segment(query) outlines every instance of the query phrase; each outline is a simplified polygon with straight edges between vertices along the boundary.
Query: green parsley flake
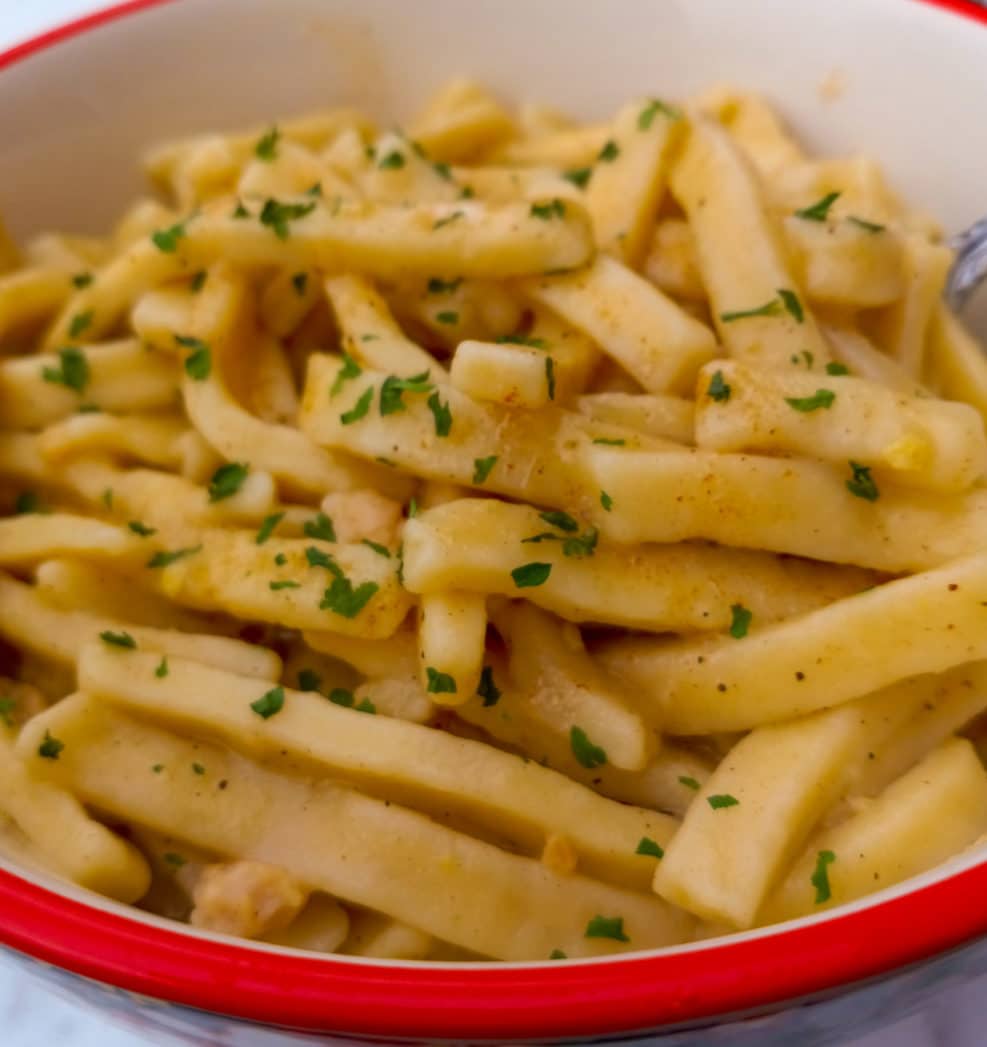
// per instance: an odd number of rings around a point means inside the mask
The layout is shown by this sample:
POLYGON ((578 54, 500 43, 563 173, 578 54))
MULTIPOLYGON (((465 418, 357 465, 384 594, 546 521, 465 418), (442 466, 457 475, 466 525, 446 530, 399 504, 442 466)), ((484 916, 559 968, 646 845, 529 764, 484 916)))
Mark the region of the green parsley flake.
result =
POLYGON ((826 364, 825 370, 828 375, 835 376, 842 376, 849 375, 849 370, 844 364, 837 362, 831 362, 826 364))
POLYGON ((429 372, 425 371, 408 378, 402 378, 392 375, 385 378, 380 390, 379 407, 381 416, 385 416, 405 410, 406 406, 403 400, 403 394, 407 392, 415 394, 425 394, 430 392, 434 389, 434 385, 429 379, 429 372))
POLYGON ((835 392, 827 389, 817 389, 814 395, 801 398, 785 398, 787 404, 797 411, 804 413, 810 413, 820 409, 830 409, 836 398, 835 392))
POLYGON ((620 153, 620 149, 616 142, 612 140, 608 140, 602 148, 596 159, 600 162, 606 162, 610 163, 616 160, 620 153))
POLYGON ((245 219, 250 217, 250 212, 246 209, 241 201, 237 199, 237 203, 231 217, 234 219, 245 219))
POLYGON ((322 567, 329 570, 335 574, 338 568, 332 555, 313 546, 309 546, 305 550, 306 559, 309 565, 315 567, 322 567))
POLYGON ((626 439, 600 438, 594 438, 592 443, 597 445, 612 446, 626 446, 626 439))
POLYGON ((162 773, 164 769, 164 765, 159 763, 154 765, 153 765, 151 769, 153 773, 158 774, 162 773))
POLYGON ((325 567, 334 576, 331 585, 325 592, 319 606, 323 610, 328 610, 350 619, 355 618, 379 589, 378 583, 364 582, 355 588, 332 557, 310 546, 306 551, 306 555, 311 565, 325 567))
POLYGON ((359 377, 362 373, 362 369, 354 358, 345 352, 343 354, 343 364, 337 374, 329 393, 330 399, 335 397, 342 389, 346 381, 359 377))
POLYGON ((735 797, 729 794, 715 794, 707 797, 707 801, 710 807, 714 810, 726 808, 739 805, 739 800, 735 797))
POLYGON ((167 677, 169 673, 169 668, 167 656, 163 656, 155 670, 155 676, 160 679, 167 677))
POLYGON ((660 113, 671 120, 677 120, 681 118, 681 112, 676 108, 656 99, 652 99, 639 114, 637 124, 639 130, 646 131, 650 129, 656 115, 660 113))
POLYGON ((114 493, 112 488, 107 488, 102 492, 101 499, 104 506, 108 511, 112 511, 113 507, 114 493))
POLYGON ((258 699, 250 704, 251 709, 263 719, 268 719, 281 711, 284 705, 285 696, 283 687, 276 686, 264 694, 258 699))
POLYGON ((482 670, 479 684, 476 691, 477 695, 483 699, 483 707, 487 708, 496 705, 500 698, 502 693, 496 685, 491 666, 485 665, 482 670))
POLYGON ((815 905, 823 904, 831 899, 831 890, 828 873, 828 866, 836 860, 835 852, 829 850, 818 851, 815 869, 810 877, 810 883, 816 889, 815 905))
POLYGON ((697 792, 701 787, 699 782, 694 778, 690 776, 683 776, 678 776, 678 782, 685 787, 697 792))
POLYGON ((205 270, 201 270, 192 275, 189 285, 190 293, 197 294, 202 290, 207 278, 207 273, 205 270))
POLYGON ((547 344, 544 339, 528 336, 521 334, 507 334, 499 337, 495 340, 497 344, 512 344, 530 347, 540 349, 545 349, 547 344))
POLYGON ((818 222, 823 222, 827 219, 831 206, 842 194, 838 190, 827 194, 819 200, 810 206, 794 212, 795 216, 807 220, 818 222))
POLYGON ((191 764, 193 773, 199 776, 205 775, 206 771, 205 767, 201 764, 197 762, 193 762, 192 765, 191 764))
POLYGON ((201 544, 196 546, 182 548, 172 551, 157 551, 145 565, 149 568, 163 568, 169 566, 182 559, 199 552, 202 548, 201 544))
POLYGON ((263 521, 255 537, 255 544, 260 545, 265 544, 271 536, 278 525, 283 519, 285 515, 284 511, 268 515, 263 521))
POLYGON ((438 323, 451 326, 459 323, 459 313, 455 311, 442 311, 437 313, 435 318, 438 323))
POLYGON ((549 960, 555 960, 568 959, 567 954, 563 951, 559 949, 553 949, 549 956, 549 960))
POLYGON ((70 321, 69 332, 69 337, 74 338, 78 337, 91 325, 93 317, 93 311, 89 310, 74 315, 70 321))
POLYGON ((306 521, 303 526, 303 534, 307 537, 317 540, 335 543, 337 539, 333 523, 330 517, 320 510, 313 520, 306 521))
POLYGON ((85 355, 81 350, 75 347, 66 347, 59 350, 59 368, 45 366, 42 370, 42 378, 47 382, 63 385, 80 393, 88 383, 90 376, 89 364, 85 355))
POLYGON ((141 537, 147 537, 152 536, 157 533, 157 529, 148 527, 139 521, 130 521, 127 526, 130 531, 141 537))
POLYGON ((153 232, 151 236, 152 241, 157 248, 164 253, 172 253, 176 252, 179 240, 186 235, 186 231, 184 222, 179 222, 166 229, 153 232))
POLYGON ((562 177, 580 189, 585 189, 591 178, 593 171, 593 167, 582 167, 584 168, 573 169, 563 172, 562 177))
POLYGON ((545 370, 548 394, 549 400, 555 400, 556 384, 555 373, 554 369, 555 365, 555 360, 550 356, 545 357, 545 370))
POLYGON ((448 215, 436 220, 433 224, 433 231, 438 230, 451 224, 464 217, 464 211, 458 210, 448 215))
POLYGON ((267 198, 260 215, 260 220, 262 224, 271 228, 279 239, 287 239, 289 235, 289 222, 301 219, 311 213, 315 207, 315 202, 300 204, 287 204, 279 202, 272 198, 267 198))
POLYGON ((74 287, 78 289, 82 289, 88 286, 92 283, 93 277, 91 273, 85 272, 81 272, 72 276, 71 280, 74 287))
POLYGON ((316 197, 322 197, 322 186, 320 180, 305 190, 305 195, 316 197))
POLYGON ((269 582, 269 589, 272 591, 279 591, 287 589, 292 589, 301 587, 299 582, 292 580, 274 580, 269 582))
POLYGON ((782 303, 777 297, 762 305, 751 309, 725 312, 720 314, 721 322, 728 323, 750 318, 779 316, 783 308, 782 303))
POLYGON ((166 863, 176 868, 180 868, 186 864, 187 864, 187 860, 181 855, 175 852, 165 852, 162 857, 166 863))
POLYGON ((444 438, 448 436, 451 430, 453 420, 448 401, 443 404, 437 391, 431 394, 427 401, 427 405, 433 415, 436 436, 444 438))
POLYGON ((539 513, 539 518, 562 531, 569 533, 576 533, 579 529, 579 524, 571 515, 563 511, 557 510, 551 510, 539 513))
POLYGON ((380 170, 398 170, 404 168, 406 163, 406 159, 403 153, 398 150, 393 150, 379 160, 377 165, 380 170))
POLYGON ((206 380, 211 372, 211 353, 207 344, 195 337, 174 335, 176 343, 183 347, 193 350, 184 362, 184 368, 189 377, 196 381, 206 380))
POLYGON ((499 455, 491 455, 486 457, 474 459, 474 470, 472 478, 472 483, 479 485, 485 483, 498 459, 499 455))
POLYGON ((348 425, 352 424, 366 416, 369 410, 373 397, 373 387, 371 386, 364 391, 351 409, 345 412, 340 415, 340 420, 343 425, 348 425))
POLYGON ((305 668, 298 672, 298 686, 301 691, 310 692, 318 691, 322 683, 322 678, 313 669, 305 668))
POLYGON ((249 465, 245 463, 226 463, 218 468, 213 475, 208 486, 209 502, 214 503, 233 496, 240 490, 249 472, 249 465))
POLYGON ((436 162, 432 164, 432 168, 439 177, 446 181, 453 181, 451 166, 447 163, 443 162, 436 162))
POLYGON ((601 489, 600 496, 600 502, 603 509, 608 512, 612 511, 613 501, 610 495, 605 491, 601 489))
POLYGON ((307 288, 308 274, 305 272, 300 272, 295 274, 291 277, 291 281, 296 293, 300 296, 304 296, 307 288))
POLYGON ((595 551, 598 540, 598 529, 592 527, 582 536, 566 538, 563 542, 563 553, 566 557, 581 558, 592 556, 595 551))
POLYGON ((16 497, 13 510, 15 515, 24 515, 44 512, 39 497, 35 491, 23 491, 16 497))
POLYGON ((879 497, 879 490, 871 475, 871 469, 851 460, 849 464, 852 471, 852 478, 846 481, 846 489, 855 496, 871 502, 876 501, 879 497))
POLYGON ((64 747, 64 743, 50 734, 46 728, 43 740, 38 748, 38 754, 40 757, 52 760, 57 760, 64 747))
POLYGON ((731 636, 736 639, 742 639, 747 635, 750 623, 752 619, 752 612, 740 604, 732 604, 731 609, 732 619, 729 631, 731 636))
POLYGON ((607 764, 607 755, 604 749, 592 743, 583 729, 574 725, 570 730, 570 745, 573 753, 578 763, 585 768, 590 769, 607 764))
POLYGON ((873 234, 877 234, 885 231, 886 226, 874 223, 855 216, 849 216, 848 221, 866 232, 873 234))
POLYGON ((130 649, 137 649, 137 643, 133 636, 126 631, 116 632, 110 630, 106 630, 99 633, 101 640, 108 645, 113 646, 130 649))
POLYGON ((566 210, 564 202, 558 198, 556 198, 546 203, 532 203, 530 207, 530 216, 542 220, 548 221, 555 217, 561 219, 565 217, 566 210))
POLYGON ((14 725, 12 714, 17 705, 17 700, 10 697, 4 697, 0 699, 0 720, 8 727, 13 727, 14 725))
POLYGON ((329 701, 342 707, 351 708, 354 706, 355 700, 353 693, 347 689, 341 688, 333 688, 328 696, 329 701))
POLYGON ((428 280, 427 288, 428 294, 436 294, 451 293, 455 292, 462 282, 462 277, 447 281, 437 277, 433 277, 428 280))
POLYGON ((453 694, 457 693, 457 686, 454 678, 449 674, 438 671, 434 667, 426 666, 427 681, 427 685, 426 689, 428 693, 448 693, 453 694))
POLYGON ((279 551, 274 557, 274 563, 278 566, 282 566, 287 563, 287 557, 285 553, 279 551))
POLYGON ((709 385, 707 389, 707 396, 711 399, 717 402, 725 402, 729 400, 731 395, 731 387, 724 379, 722 371, 717 370, 712 377, 709 385))
POLYGON ((276 158, 278 142, 280 137, 280 132, 276 125, 274 126, 260 138, 255 145, 254 150, 256 157, 266 162, 271 162, 276 158))
POLYGON ((532 562, 519 566, 511 571, 512 580, 517 588, 525 588, 541 586, 549 578, 553 564, 541 562, 532 562))
POLYGON ((605 917, 597 914, 588 923, 584 933, 585 938, 604 938, 629 943, 630 939, 624 932, 622 917, 605 917))
POLYGON ((365 545, 377 554, 386 558, 390 558, 391 554, 389 550, 385 545, 378 543, 366 538, 361 540, 361 544, 365 545))
POLYGON ((634 853, 638 855, 654 857, 660 859, 664 857, 664 849, 653 839, 646 837, 642 837, 638 843, 634 853))
POLYGON ((407 513, 407 518, 410 519, 417 517, 420 511, 416 498, 412 497, 409 501, 407 513))
POLYGON ((354 707, 356 711, 373 715, 377 712, 376 707, 372 701, 368 698, 364 698, 354 707))
POLYGON ((795 319, 798 324, 804 324, 804 311, 800 301, 796 294, 792 291, 788 289, 778 289, 778 293, 787 312, 795 319))

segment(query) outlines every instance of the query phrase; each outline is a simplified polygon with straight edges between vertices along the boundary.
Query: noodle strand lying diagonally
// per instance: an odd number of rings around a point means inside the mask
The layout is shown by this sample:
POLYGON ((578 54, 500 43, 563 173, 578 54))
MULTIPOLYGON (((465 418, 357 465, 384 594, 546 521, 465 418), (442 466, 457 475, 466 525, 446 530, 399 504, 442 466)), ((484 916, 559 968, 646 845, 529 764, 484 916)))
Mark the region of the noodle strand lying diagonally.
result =
POLYGON ((658 948, 821 911, 929 869, 987 834, 984 715, 987 711, 987 367, 974 339, 939 300, 951 257, 929 220, 904 207, 869 159, 810 159, 761 98, 722 88, 686 105, 634 98, 605 123, 582 126, 538 109, 518 117, 480 84, 456 80, 401 132, 342 108, 243 133, 202 135, 155 148, 146 165, 159 199, 137 200, 105 240, 46 234, 25 245, 0 277, 0 853, 114 899, 221 933, 330 953, 418 960, 559 960, 658 948))

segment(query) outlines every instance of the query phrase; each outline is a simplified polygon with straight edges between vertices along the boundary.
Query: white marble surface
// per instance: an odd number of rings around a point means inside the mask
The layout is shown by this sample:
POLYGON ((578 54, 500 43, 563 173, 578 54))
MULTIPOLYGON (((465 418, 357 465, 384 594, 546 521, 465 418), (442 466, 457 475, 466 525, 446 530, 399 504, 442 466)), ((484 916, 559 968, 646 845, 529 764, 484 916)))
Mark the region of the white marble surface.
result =
MULTIPOLYGON (((151 1042, 116 1025, 99 1014, 69 1002, 52 993, 45 985, 19 969, 0 951, 0 1046, 5 1047, 126 1047, 151 1047, 151 1042)), ((848 1044, 844 1047, 974 1047, 987 1041, 984 1028, 986 983, 966 987, 943 996, 934 1008, 920 1015, 892 1025, 883 1031, 848 1044)), ((0 0, 0 51, 43 30, 106 5, 93 0, 0 0)))

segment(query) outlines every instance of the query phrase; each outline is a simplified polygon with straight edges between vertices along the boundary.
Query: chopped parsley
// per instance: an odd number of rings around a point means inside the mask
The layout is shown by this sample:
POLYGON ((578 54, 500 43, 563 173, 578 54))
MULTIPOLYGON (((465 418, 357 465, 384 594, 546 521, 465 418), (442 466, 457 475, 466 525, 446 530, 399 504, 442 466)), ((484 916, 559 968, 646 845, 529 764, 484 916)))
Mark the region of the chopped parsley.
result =
POLYGON ((69 337, 76 338, 81 335, 84 331, 90 327, 93 317, 93 311, 89 310, 74 315, 70 321, 69 332, 69 337))
POLYGON ((736 639, 742 639, 747 635, 750 623, 752 619, 752 612, 740 604, 732 604, 731 609, 732 620, 729 630, 731 636, 736 639))
POLYGON ((313 548, 305 550, 311 564, 325 567, 334 576, 331 585, 325 591, 319 606, 323 610, 329 610, 343 617, 350 619, 355 618, 380 588, 376 582, 364 582, 355 588, 332 557, 313 548), (314 560, 310 554, 318 554, 318 561, 314 560))
POLYGON ((417 517, 419 514, 419 509, 416 498, 412 497, 408 503, 407 518, 410 519, 417 517))
POLYGON ((347 689, 341 688, 333 688, 328 696, 329 701, 340 706, 347 708, 353 708, 355 701, 353 693, 347 689))
POLYGON ((291 281, 296 293, 300 296, 304 296, 307 288, 308 274, 305 272, 298 272, 291 277, 291 281))
POLYGON ((151 766, 152 772, 156 774, 160 774, 164 769, 164 765, 159 763, 151 766))
POLYGON ((440 229, 464 217, 464 211, 458 210, 448 215, 433 222, 433 231, 440 229))
POLYGON ((319 691, 322 683, 322 678, 313 669, 305 668, 298 672, 298 686, 300 690, 307 692, 319 691))
POLYGON ((274 563, 278 566, 283 566, 287 561, 287 557, 285 553, 279 551, 274 557, 274 563))
POLYGON ((428 693, 449 693, 453 694, 457 693, 457 686, 454 678, 449 674, 438 671, 432 666, 426 667, 427 681, 427 685, 426 689, 428 693))
POLYGON ((571 749, 578 763, 585 768, 590 769, 607 764, 607 755, 604 749, 592 743, 583 729, 574 725, 570 730, 570 743, 571 749))
POLYGON ((333 556, 313 546, 309 546, 305 550, 306 559, 309 565, 315 567, 322 567, 331 571, 335 564, 333 556))
POLYGON ((175 852, 165 852, 162 857, 166 863, 176 868, 180 868, 186 864, 187 864, 187 860, 181 855, 175 852))
POLYGON ((725 312, 720 314, 721 322, 728 323, 750 318, 778 316, 782 310, 782 303, 777 297, 762 305, 751 309, 725 312))
POLYGON ((635 850, 635 855, 640 855, 654 857, 660 859, 664 857, 664 849, 653 839, 646 837, 641 837, 635 850))
POLYGON ((568 959, 567 955, 564 951, 557 949, 553 949, 549 956, 549 960, 553 960, 568 959))
POLYGON ((682 775, 678 777, 678 782, 685 787, 697 792, 701 787, 699 782, 694 777, 682 775))
POLYGON ((626 446, 626 439, 600 438, 594 438, 592 443, 597 445, 612 446, 626 446))
POLYGON ((550 356, 545 357, 545 370, 548 394, 548 399, 555 400, 556 384, 554 365, 554 359, 550 356))
POLYGON ((322 188, 321 181, 317 181, 305 191, 305 195, 316 197, 322 197, 322 188))
POLYGON ((430 393, 434 388, 434 384, 429 381, 429 372, 425 371, 408 378, 402 378, 392 375, 387 377, 382 384, 380 392, 379 404, 380 414, 384 416, 405 410, 406 406, 403 401, 403 393, 408 392, 418 394, 430 393))
POLYGON ((231 216, 234 219, 244 219, 250 217, 250 213, 244 206, 242 202, 238 198, 236 206, 231 216))
POLYGON ((601 490, 600 495, 600 502, 603 509, 608 512, 612 511, 613 503, 612 497, 604 490, 601 490))
POLYGON ((396 170, 404 168, 406 163, 406 159, 403 153, 398 150, 393 150, 377 161, 377 165, 380 170, 396 170))
POLYGON ((798 324, 804 323, 804 311, 800 301, 796 294, 792 290, 782 288, 777 290, 786 311, 795 319, 798 324))
POLYGON ((550 575, 552 568, 551 563, 537 562, 532 562, 519 566, 511 571, 512 580, 517 588, 537 587, 546 582, 550 575))
POLYGON ((823 904, 831 899, 831 890, 828 873, 828 866, 836 860, 835 852, 829 850, 818 851, 815 869, 810 877, 810 883, 816 889, 815 904, 823 904))
POLYGON ((288 589, 300 588, 300 583, 296 581, 284 579, 286 580, 273 580, 269 582, 269 589, 272 591, 278 591, 288 589))
POLYGON ((85 354, 79 349, 75 347, 66 347, 59 350, 59 364, 58 368, 45 366, 42 371, 42 380, 55 384, 60 384, 81 393, 89 381, 90 376, 89 365, 85 354))
POLYGON ((479 485, 485 483, 498 459, 499 455, 491 455, 486 457, 474 459, 474 470, 472 478, 472 483, 479 485))
POLYGON ((366 416, 369 410, 373 397, 373 387, 371 386, 364 391, 351 409, 345 412, 340 415, 340 420, 343 425, 348 425, 352 424, 366 416))
POLYGON ((455 311, 442 311, 437 313, 435 318, 438 323, 451 326, 459 324, 459 313, 455 311))
POLYGON ((194 774, 201 776, 205 775, 205 767, 201 764, 197 762, 193 762, 191 766, 194 774))
POLYGON ((365 545, 377 554, 386 558, 390 558, 391 554, 389 550, 385 545, 378 543, 366 538, 361 540, 361 544, 365 545))
POLYGON ((501 692, 497 686, 494 679, 492 667, 486 664, 482 670, 479 684, 476 691, 477 695, 483 699, 483 707, 487 708, 496 705, 501 696, 501 692))
POLYGON ((818 222, 823 222, 827 219, 831 206, 842 194, 838 190, 827 194, 812 205, 794 212, 795 216, 807 220, 818 222))
POLYGON ((437 277, 433 277, 428 280, 427 288, 428 294, 454 293, 462 283, 462 277, 447 281, 437 277))
POLYGON ((577 521, 569 514, 563 511, 555 510, 551 510, 539 513, 539 518, 543 520, 550 525, 568 533, 574 533, 578 531, 579 525, 577 521))
POLYGON ((233 496, 240 490, 249 472, 249 465, 245 463, 226 463, 218 468, 214 473, 208 486, 208 496, 211 504, 233 496))
POLYGON ((593 167, 582 167, 584 168, 573 169, 563 172, 562 177, 574 185, 581 189, 585 189, 591 178, 593 171, 593 167))
POLYGON ((595 528, 590 528, 584 535, 566 538, 562 544, 563 554, 567 557, 581 558, 593 556, 597 545, 599 531, 595 528))
POLYGON ((82 289, 88 286, 92 283, 93 277, 91 273, 85 272, 81 272, 72 276, 71 280, 74 287, 78 289, 82 289))
POLYGON ((52 760, 57 760, 64 747, 64 743, 50 734, 46 728, 43 739, 38 748, 38 754, 40 757, 52 760))
POLYGON ((855 216, 849 216, 847 220, 868 233, 875 234, 885 231, 886 226, 868 221, 855 216))
POLYGON ((25 515, 29 514, 40 513, 44 511, 37 493, 33 491, 22 491, 15 499, 13 511, 15 515, 25 515))
POLYGON ((193 547, 186 547, 171 551, 159 551, 154 554, 146 564, 147 568, 161 568, 169 566, 182 559, 199 552, 202 548, 201 544, 193 547))
POLYGON ((682 118, 679 110, 657 99, 652 99, 639 113, 637 122, 638 130, 645 131, 650 129, 656 115, 660 113, 669 119, 676 120, 682 118))
POLYGON ((561 219, 565 217, 566 210, 564 202, 558 198, 554 198, 552 201, 544 203, 532 203, 530 207, 530 216, 542 220, 548 221, 555 217, 561 219))
POLYGON ((438 393, 432 393, 427 402, 435 423, 435 437, 448 437, 452 427, 452 412, 449 408, 449 400, 443 403, 438 393))
POLYGON ((191 293, 196 294, 200 292, 206 281, 207 277, 207 271, 201 270, 194 273, 190 280, 189 287, 191 293))
POLYGON ((260 215, 261 224, 271 227, 277 237, 283 240, 289 238, 289 222, 301 219, 311 213, 315 207, 315 202, 300 204, 287 204, 279 202, 272 198, 268 198, 264 205, 260 215))
POLYGON ((306 521, 303 526, 303 534, 307 537, 317 540, 335 543, 337 539, 333 523, 330 517, 320 510, 313 520, 306 521))
POLYGON ((343 354, 343 364, 337 374, 329 393, 330 398, 335 397, 342 389, 346 381, 359 377, 362 373, 362 369, 354 358, 345 352, 343 354))
POLYGON ((0 718, 7 727, 15 726, 12 715, 17 705, 17 700, 10 697, 0 698, 0 718))
POLYGON ((260 138, 255 145, 254 150, 256 157, 266 162, 271 162, 276 158, 278 142, 280 138, 280 132, 276 125, 274 126, 260 138))
POLYGON ((585 938, 605 938, 623 942, 631 941, 624 931, 623 917, 605 917, 597 914, 588 922, 584 934, 585 938))
POLYGON ((155 677, 162 679, 168 676, 169 672, 169 668, 167 656, 163 656, 155 670, 155 677))
POLYGON ((810 413, 820 409, 830 409, 837 396, 834 391, 826 389, 817 389, 815 393, 811 396, 799 398, 785 398, 787 404, 795 410, 804 413, 810 413))
POLYGON ((260 545, 266 543, 273 533, 275 529, 284 517, 285 512, 278 512, 265 517, 255 537, 255 544, 260 545))
POLYGON ((113 646, 130 649, 137 649, 137 643, 133 636, 126 631, 116 632, 109 630, 103 630, 99 635, 101 640, 108 645, 113 646))
POLYGON ((717 402, 725 402, 729 400, 731 395, 731 387, 724 379, 722 371, 717 370, 711 378, 707 391, 708 397, 717 402))
POLYGON ((154 231, 151 236, 152 241, 157 248, 164 253, 174 253, 177 249, 179 239, 187 235, 184 222, 179 222, 166 229, 154 231))
POLYGON ((611 139, 606 142, 598 155, 597 160, 600 162, 612 162, 616 160, 620 153, 620 149, 616 142, 611 139))
POLYGON ((495 340, 497 344, 514 344, 533 348, 542 349, 546 348, 547 344, 544 339, 528 336, 521 334, 507 334, 499 337, 495 340))
POLYGON ((107 488, 102 492, 101 499, 102 503, 109 512, 113 510, 114 493, 112 488, 107 488))
POLYGON ((731 794, 715 794, 707 797, 707 801, 712 809, 716 810, 739 805, 739 800, 731 794))
POLYGON ((373 715, 377 712, 376 707, 370 699, 365 697, 353 708, 357 711, 373 715))
POLYGON ((846 489, 855 496, 871 502, 876 501, 879 497, 879 491, 876 484, 871 476, 871 469, 851 460, 849 464, 852 471, 852 478, 846 481, 846 489))
POLYGON ((283 687, 277 686, 263 694, 259 699, 249 704, 252 710, 265 720, 280 712, 284 705, 285 696, 283 687))
POLYGON ((184 368, 189 377, 197 381, 205 380, 211 372, 211 352, 207 344, 196 337, 175 335, 175 340, 180 346, 193 350, 184 362, 184 368))
POLYGON ((849 375, 849 370, 844 364, 837 362, 831 362, 826 364, 825 370, 828 375, 835 376, 842 376, 849 375))

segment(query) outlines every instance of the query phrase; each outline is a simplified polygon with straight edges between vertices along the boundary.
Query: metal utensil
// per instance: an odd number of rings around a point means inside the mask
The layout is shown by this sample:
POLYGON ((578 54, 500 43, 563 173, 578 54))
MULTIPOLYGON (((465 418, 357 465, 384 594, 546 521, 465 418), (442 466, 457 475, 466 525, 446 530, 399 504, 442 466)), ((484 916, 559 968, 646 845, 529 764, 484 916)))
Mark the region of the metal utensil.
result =
POLYGON ((951 308, 957 312, 962 309, 971 295, 987 277, 987 216, 954 237, 949 242, 949 246, 956 251, 956 257, 947 277, 944 293, 944 297, 951 308))

